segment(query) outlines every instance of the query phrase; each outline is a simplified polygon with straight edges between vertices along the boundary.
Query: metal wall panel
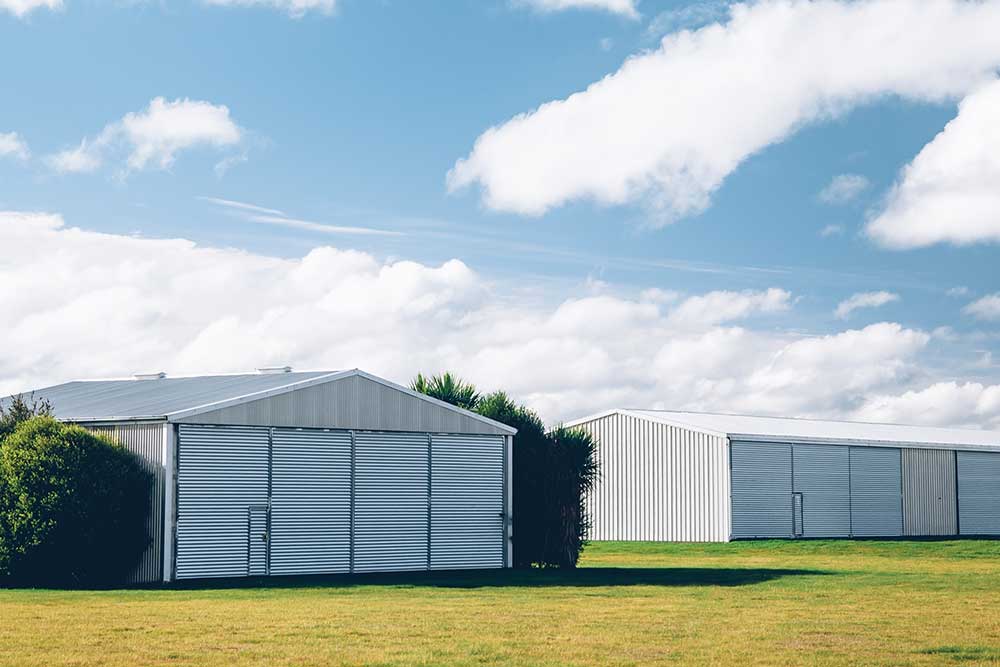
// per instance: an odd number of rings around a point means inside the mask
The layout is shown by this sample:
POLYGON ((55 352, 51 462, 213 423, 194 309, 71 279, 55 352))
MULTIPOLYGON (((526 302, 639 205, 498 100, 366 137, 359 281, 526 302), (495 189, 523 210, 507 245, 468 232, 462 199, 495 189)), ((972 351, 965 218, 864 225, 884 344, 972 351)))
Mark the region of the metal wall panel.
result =
POLYGON ((901 458, 899 449, 879 447, 850 447, 851 483, 851 511, 852 535, 859 537, 889 537, 902 535, 903 525, 902 515, 901 458))
POLYGON ((444 435, 436 434, 432 436, 431 463, 431 548, 430 569, 498 568, 503 566, 505 542, 504 523, 504 436, 444 435))
POLYGON ((1000 453, 958 451, 957 458, 959 508, 959 528, 962 535, 974 535, 991 536, 1000 535, 1000 453))
POLYGON ((269 429, 230 426, 224 427, 180 425, 178 441, 176 565, 176 578, 247 576, 251 565, 251 544, 256 545, 260 535, 250 535, 250 507, 268 505, 269 461, 269 429))
POLYGON ((154 583, 162 580, 163 556, 164 491, 165 487, 164 448, 164 428, 162 423, 116 423, 118 424, 83 425, 89 430, 107 437, 138 457, 144 467, 153 477, 153 485, 150 491, 149 502, 150 510, 147 529, 150 542, 135 570, 126 576, 126 583, 154 583))
POLYGON ((956 468, 955 451, 923 449, 903 449, 901 454, 903 507, 903 534, 909 536, 925 536, 956 535, 958 531, 956 468))
POLYGON ((792 458, 791 446, 786 444, 733 441, 731 445, 732 505, 732 537, 739 538, 793 537, 792 458))
POLYGON ((398 389, 361 376, 353 376, 197 415, 179 420, 208 424, 236 424, 249 425, 419 432, 440 432, 503 435, 507 432, 491 424, 414 396, 398 389))
POLYGON ((830 537, 848 537, 851 533, 849 451, 847 447, 835 445, 794 445, 792 449, 793 461, 793 491, 801 494, 801 529, 795 534, 807 538, 830 537))
POLYGON ((270 575, 312 574, 348 572, 350 568, 351 485, 351 435, 345 431, 304 430, 276 428, 272 433, 272 476, 270 554, 270 575))
POLYGON ((425 434, 377 432, 356 432, 355 443, 354 564, 355 572, 392 571, 427 569, 429 561, 429 436, 425 434))
MULTIPOLYGON (((590 523, 588 538, 593 540, 696 541, 728 541, 730 532, 728 439, 615 413, 573 426, 593 435, 597 443, 598 481, 584 500, 590 523)), ((515 496, 514 513, 531 509, 519 507, 515 496)))

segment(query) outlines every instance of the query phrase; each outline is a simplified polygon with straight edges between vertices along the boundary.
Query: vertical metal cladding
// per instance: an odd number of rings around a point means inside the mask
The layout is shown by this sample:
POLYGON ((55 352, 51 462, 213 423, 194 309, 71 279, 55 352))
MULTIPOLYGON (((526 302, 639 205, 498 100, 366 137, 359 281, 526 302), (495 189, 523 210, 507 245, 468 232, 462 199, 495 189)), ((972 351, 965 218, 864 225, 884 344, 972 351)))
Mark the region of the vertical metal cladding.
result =
POLYGON ((259 560, 251 557, 262 536, 251 532, 260 530, 260 519, 250 516, 251 507, 263 507, 265 519, 268 502, 269 472, 269 429, 263 428, 229 426, 224 427, 181 425, 179 429, 177 482, 176 577, 180 579, 204 577, 224 577, 247 576, 252 566, 256 571, 259 560))
POLYGON ((827 537, 848 537, 851 533, 849 451, 847 447, 836 445, 797 445, 792 446, 793 466, 793 491, 801 495, 801 523, 796 535, 808 538, 827 537))
POLYGON ((707 541, 728 541, 730 530, 728 451, 726 438, 616 413, 574 426, 595 436, 600 478, 584 502, 591 522, 588 538, 594 540, 707 541))
POLYGON ((957 535, 956 453, 951 451, 928 449, 902 449, 903 534, 909 536, 926 536, 957 535))
POLYGON ((901 456, 899 449, 879 447, 850 447, 851 485, 851 511, 852 535, 860 537, 885 537, 902 535, 903 527, 902 513, 901 456))
POLYGON ((996 536, 1000 534, 1000 453, 959 451, 957 456, 959 519, 959 529, 962 535, 996 536))
POLYGON ((447 435, 437 433, 431 437, 431 503, 430 569, 498 568, 503 566, 505 545, 504 528, 504 436, 447 435))
POLYGON ((309 430, 277 428, 272 431, 270 562, 270 575, 281 575, 338 573, 350 571, 351 488, 351 435, 346 431, 309 430))
POLYGON ((126 583, 154 583, 162 580, 163 529, 165 476, 164 467, 164 431, 162 423, 120 423, 106 425, 86 426, 87 429, 105 436, 116 442, 139 458, 145 469, 153 475, 153 485, 149 496, 150 511, 147 527, 150 543, 135 570, 127 575, 126 583))
MULTIPOLYGON (((794 537, 796 527, 793 520, 792 474, 792 448, 788 444, 734 441, 731 445, 732 474, 732 538, 794 537)), ((805 510, 805 501, 803 497, 803 511, 805 510)), ((803 525, 806 518, 803 513, 803 525)))
POLYGON ((428 563, 429 473, 429 448, 426 434, 358 431, 355 435, 354 568, 356 572, 393 571, 427 569, 428 563))

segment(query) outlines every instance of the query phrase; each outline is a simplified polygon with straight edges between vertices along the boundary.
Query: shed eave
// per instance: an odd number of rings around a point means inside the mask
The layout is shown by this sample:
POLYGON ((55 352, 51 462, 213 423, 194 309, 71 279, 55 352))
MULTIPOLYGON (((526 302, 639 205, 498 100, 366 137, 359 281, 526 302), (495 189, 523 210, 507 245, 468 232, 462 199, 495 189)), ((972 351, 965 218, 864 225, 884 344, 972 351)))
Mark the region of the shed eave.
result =
POLYGON ((58 421, 69 423, 109 423, 132 422, 166 422, 168 417, 161 415, 157 416, 151 415, 149 416, 116 416, 94 417, 78 417, 74 416, 66 417, 57 417, 58 421))
POLYGON ((773 443, 778 444, 824 444, 866 446, 893 447, 927 449, 1000 452, 1000 445, 991 445, 960 443, 951 443, 872 439, 781 436, 761 434, 729 433, 728 437, 733 441, 773 443))
POLYGON ((659 416, 655 416, 631 409, 613 409, 565 422, 563 426, 570 428, 592 421, 617 414, 655 423, 663 424, 715 437, 727 437, 727 433, 692 425, 679 420, 667 419, 659 416))

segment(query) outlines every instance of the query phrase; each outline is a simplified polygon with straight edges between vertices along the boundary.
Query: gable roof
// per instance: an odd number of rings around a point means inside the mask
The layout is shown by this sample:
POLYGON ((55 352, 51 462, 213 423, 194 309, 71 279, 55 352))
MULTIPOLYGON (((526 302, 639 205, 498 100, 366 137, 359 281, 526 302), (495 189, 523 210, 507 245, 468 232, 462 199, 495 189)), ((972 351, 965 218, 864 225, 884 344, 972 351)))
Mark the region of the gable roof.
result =
MULTIPOLYGON (((23 393, 49 402, 57 419, 74 422, 154 420, 173 421, 295 391, 354 376, 360 376, 439 407, 491 425, 504 432, 514 434, 516 429, 442 401, 430 397, 357 369, 340 371, 324 371, 214 375, 144 379, 84 380, 69 382, 23 393)), ((9 397, 0 400, 0 406, 6 406, 11 401, 9 397)))
POLYGON ((848 421, 706 413, 660 410, 622 409, 572 421, 566 426, 574 426, 609 414, 621 414, 739 440, 791 442, 823 442, 885 444, 920 446, 939 446, 951 448, 986 449, 1000 451, 1000 432, 962 428, 950 428, 848 421))

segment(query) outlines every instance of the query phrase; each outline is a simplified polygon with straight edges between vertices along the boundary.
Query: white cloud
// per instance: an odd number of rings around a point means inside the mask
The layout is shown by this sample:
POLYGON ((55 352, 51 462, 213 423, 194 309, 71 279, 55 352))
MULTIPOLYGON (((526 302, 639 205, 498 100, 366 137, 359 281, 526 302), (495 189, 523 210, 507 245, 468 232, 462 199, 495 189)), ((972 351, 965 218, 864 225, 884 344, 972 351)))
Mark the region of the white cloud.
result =
POLYGON ((92 172, 101 167, 108 154, 122 148, 126 150, 124 173, 150 168, 169 169, 180 152, 203 147, 222 149, 236 146, 242 141, 243 131, 231 118, 229 109, 223 105, 214 105, 208 102, 185 99, 170 101, 158 96, 141 112, 128 113, 120 120, 108 125, 93 139, 84 139, 79 146, 49 156, 48 161, 51 167, 62 173, 92 172))
POLYGON ((293 18, 301 18, 306 14, 313 11, 326 15, 332 14, 337 7, 337 0, 204 0, 206 4, 218 6, 253 7, 270 7, 284 12, 293 18))
POLYGON ((704 0, 661 12, 651 20, 645 31, 647 37, 659 39, 664 35, 682 29, 693 29, 724 19, 728 13, 730 5, 734 3, 730 0, 704 0))
POLYGON ((1000 122, 1000 79, 977 90, 961 102, 957 116, 903 170, 899 181, 890 194, 884 211, 872 220, 867 227, 868 235, 884 246, 903 249, 946 243, 957 245, 1000 241, 1000 122))
POLYGON ((963 426, 1000 428, 1000 385, 985 385, 974 382, 961 383, 951 381, 936 383, 924 389, 908 391, 900 395, 878 395, 870 397, 855 413, 856 418, 864 420, 893 423, 963 426))
POLYGON ((769 145, 781 141, 808 124, 829 119, 856 107, 894 94, 914 101, 940 101, 960 97, 992 77, 1000 61, 1000 2, 870 0, 866 2, 785 0, 765 0, 732 7, 729 23, 668 35, 659 49, 632 57, 616 72, 565 99, 553 101, 484 131, 467 157, 458 160, 446 178, 450 191, 475 184, 482 186, 484 204, 493 209, 535 215, 572 201, 591 200, 607 206, 641 202, 653 208, 655 225, 706 209, 712 194, 745 159, 769 145))
POLYGON ((826 238, 842 235, 844 231, 843 225, 833 224, 829 224, 822 228, 819 233, 821 237, 826 238))
POLYGON ((27 160, 30 156, 30 152, 27 145, 19 136, 15 131, 8 133, 0 133, 0 157, 13 157, 22 160, 27 160))
POLYGON ((900 300, 899 295, 885 291, 877 291, 873 292, 856 293, 844 301, 840 302, 834 312, 835 316, 840 319, 847 319, 855 310, 865 308, 875 308, 900 300))
POLYGON ((5 10, 17 17, 22 18, 34 11, 40 8, 47 8, 51 10, 60 10, 63 6, 62 0, 0 0, 0 10, 5 10))
POLYGON ((231 200, 209 197, 198 198, 229 210, 245 220, 253 223, 280 226, 307 231, 338 235, 402 236, 402 232, 385 230, 368 227, 333 225, 294 218, 279 210, 263 207, 253 204, 231 200))
POLYGON ((787 310, 790 306, 791 293, 775 287, 762 292, 744 291, 740 292, 724 291, 713 291, 704 295, 691 297, 683 301, 670 315, 671 322, 683 327, 712 325, 744 318, 756 312, 773 313, 787 310))
POLYGON ((957 286, 947 290, 946 295, 953 297, 964 297, 969 295, 970 291, 968 287, 964 286, 957 286))
MULTIPOLYGON (((287 363, 302 369, 359 367, 404 382, 418 371, 453 370, 487 388, 503 387, 539 410, 549 420, 565 419, 616 405, 828 416, 847 416, 873 397, 897 395, 922 373, 918 357, 931 336, 890 322, 813 338, 766 328, 759 330, 719 322, 786 308, 790 299, 784 291, 711 293, 680 300, 662 288, 634 299, 607 293, 560 296, 553 304, 525 299, 523 292, 494 284, 457 259, 432 266, 409 261, 382 262, 366 253, 320 246, 298 259, 280 259, 237 250, 204 247, 183 239, 163 240, 98 233, 65 226, 59 215, 0 212, 0 308, 9 324, 0 330, 0 395, 67 379, 124 375, 149 367, 179 373, 244 370, 287 363), (709 304, 720 309, 724 317, 711 314, 709 304)), ((997 410, 981 414, 983 424, 1000 414, 997 410)))
POLYGON ((995 293, 983 297, 967 305, 962 311, 966 314, 982 320, 1000 320, 1000 293, 995 293))
POLYGON ((853 201, 871 185, 866 177, 856 174, 842 174, 834 177, 829 184, 822 189, 817 197, 824 203, 833 205, 844 204, 853 201))
POLYGON ((512 0, 512 4, 520 6, 526 6, 541 12, 555 12, 573 9, 586 9, 601 10, 631 18, 638 18, 639 14, 636 7, 637 0, 512 0))

